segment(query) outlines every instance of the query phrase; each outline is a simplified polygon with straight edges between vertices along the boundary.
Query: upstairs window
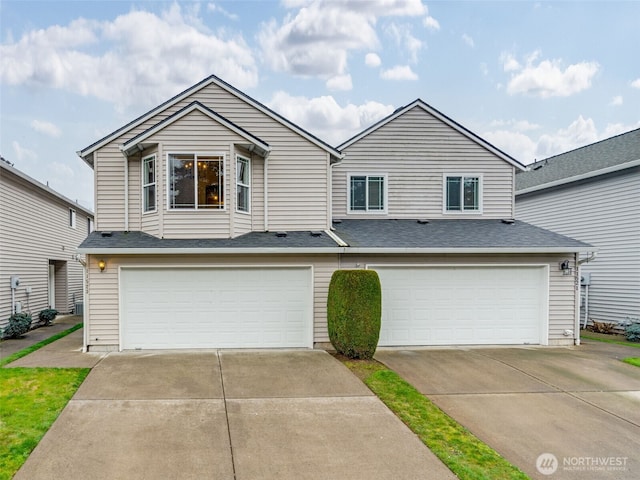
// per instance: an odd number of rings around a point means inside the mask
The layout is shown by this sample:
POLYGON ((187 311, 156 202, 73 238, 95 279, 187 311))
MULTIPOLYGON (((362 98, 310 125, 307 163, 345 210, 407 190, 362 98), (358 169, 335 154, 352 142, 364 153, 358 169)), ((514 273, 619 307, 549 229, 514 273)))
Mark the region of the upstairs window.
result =
POLYGON ((480 212, 481 204, 481 180, 480 176, 474 175, 447 175, 445 178, 445 204, 446 212, 480 212))
POLYGON ((224 209, 224 155, 178 154, 168 154, 169 209, 224 209))
POLYGON ((143 159, 142 177, 143 199, 143 212, 151 212, 156 210, 156 159, 155 155, 143 159))
POLYGON ((250 213, 250 182, 251 180, 250 163, 249 159, 237 156, 236 168, 237 174, 237 179, 236 183, 237 191, 237 203, 236 207, 239 212, 250 213))
POLYGON ((75 229, 76 229, 76 210, 72 209, 69 209, 69 227, 75 229))
POLYGON ((349 212, 369 212, 384 213, 386 210, 386 175, 359 175, 353 174, 349 176, 349 212))

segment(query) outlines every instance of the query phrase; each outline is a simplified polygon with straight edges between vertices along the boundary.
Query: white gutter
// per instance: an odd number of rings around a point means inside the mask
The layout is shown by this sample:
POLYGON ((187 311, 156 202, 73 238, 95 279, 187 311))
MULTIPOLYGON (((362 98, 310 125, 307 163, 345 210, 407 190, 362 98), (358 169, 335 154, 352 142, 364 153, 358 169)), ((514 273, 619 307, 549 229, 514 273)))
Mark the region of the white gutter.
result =
POLYGON ((97 255, 99 254, 140 255, 193 254, 199 255, 206 254, 300 254, 327 253, 354 254, 504 254, 561 253, 565 254, 572 253, 584 253, 593 251, 593 247, 579 249, 555 247, 525 248, 521 247, 507 248, 426 248, 407 247, 403 248, 361 247, 350 247, 342 245, 335 247, 321 247, 317 248, 297 247, 260 247, 254 248, 232 247, 224 247, 220 248, 212 247, 189 248, 181 247, 173 248, 169 247, 163 248, 158 247, 140 248, 78 248, 78 253, 97 255))
POLYGON ((582 174, 557 180, 543 184, 523 189, 515 193, 516 196, 525 194, 545 189, 595 177, 635 167, 640 166, 640 159, 633 161, 582 174))

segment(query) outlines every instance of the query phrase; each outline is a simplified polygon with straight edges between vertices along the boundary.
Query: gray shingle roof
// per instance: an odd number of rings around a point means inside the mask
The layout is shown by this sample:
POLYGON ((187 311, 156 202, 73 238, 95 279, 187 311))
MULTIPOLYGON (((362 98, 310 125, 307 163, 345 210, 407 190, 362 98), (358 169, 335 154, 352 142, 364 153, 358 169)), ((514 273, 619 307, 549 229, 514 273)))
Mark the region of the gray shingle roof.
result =
POLYGON ((566 248, 568 252, 590 247, 590 245, 517 220, 511 224, 504 223, 500 220, 485 219, 481 220, 457 219, 445 220, 432 220, 424 225, 415 220, 342 220, 334 225, 336 234, 352 247, 369 248, 384 248, 481 249, 551 249, 566 248))
POLYGON ((167 250, 174 249, 227 249, 244 248, 248 249, 257 248, 337 248, 336 242, 324 232, 313 232, 307 231, 287 232, 286 237, 281 237, 275 232, 253 232, 231 239, 163 239, 138 231, 124 232, 120 231, 108 232, 101 232, 93 231, 78 248, 82 250, 91 249, 163 249, 167 250))
POLYGON ((526 189, 558 181, 635 161, 640 160, 640 128, 632 131, 543 160, 529 165, 530 171, 518 172, 516 176, 516 192, 526 189))

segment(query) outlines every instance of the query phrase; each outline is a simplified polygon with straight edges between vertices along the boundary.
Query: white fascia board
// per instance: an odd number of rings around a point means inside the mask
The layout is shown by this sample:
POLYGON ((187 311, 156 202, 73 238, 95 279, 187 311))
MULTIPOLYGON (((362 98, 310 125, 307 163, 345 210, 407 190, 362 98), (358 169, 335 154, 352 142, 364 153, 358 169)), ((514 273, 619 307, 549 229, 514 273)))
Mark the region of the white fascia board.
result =
POLYGON ((342 246, 338 247, 308 248, 299 247, 261 248, 78 248, 76 253, 96 255, 100 254, 121 255, 202 255, 218 254, 222 255, 239 254, 369 254, 533 254, 556 253, 568 254, 577 253, 590 253, 598 250, 594 247, 581 247, 577 248, 563 247, 541 247, 529 248, 525 247, 503 248, 421 248, 411 247, 403 248, 353 247, 342 246))
POLYGON ((624 170, 635 167, 640 166, 640 159, 613 166, 602 169, 589 172, 579 175, 568 177, 543 184, 523 189, 515 192, 515 196, 521 195, 554 187, 579 181, 624 170))

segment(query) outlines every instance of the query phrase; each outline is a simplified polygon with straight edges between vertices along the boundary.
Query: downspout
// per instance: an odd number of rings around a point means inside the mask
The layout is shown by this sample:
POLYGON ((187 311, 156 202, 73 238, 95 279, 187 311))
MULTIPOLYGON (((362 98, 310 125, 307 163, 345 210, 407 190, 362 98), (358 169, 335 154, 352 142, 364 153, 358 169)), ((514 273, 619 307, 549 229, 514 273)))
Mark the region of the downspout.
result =
POLYGON ((264 231, 267 232, 269 231, 268 214, 268 162, 269 152, 266 152, 264 159, 264 170, 263 181, 264 185, 263 187, 264 193, 263 191, 264 199, 264 231))
POLYGON ((126 152, 122 151, 125 162, 124 165, 124 200, 124 231, 129 231, 129 179, 128 158, 126 152))
POLYGON ((580 335, 580 300, 581 302, 580 280, 579 253, 574 253, 574 259, 576 266, 575 271, 574 284, 574 288, 579 294, 574 296, 574 307, 575 311, 574 320, 574 345, 578 346, 581 344, 580 335))
MULTIPOLYGON (((589 302, 589 287, 587 284, 585 287, 585 308, 584 327, 586 328, 588 322, 589 302)), ((577 261, 579 280, 581 277, 580 267, 583 263, 587 263, 595 259, 598 253, 594 251, 595 252, 591 252, 591 255, 584 259, 577 261)), ((578 330, 581 325, 580 319, 578 319, 578 330)), ((578 317, 579 315, 579 308, 578 310, 578 317)), ((581 288, 581 285, 578 287, 581 288)))

